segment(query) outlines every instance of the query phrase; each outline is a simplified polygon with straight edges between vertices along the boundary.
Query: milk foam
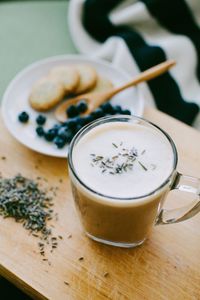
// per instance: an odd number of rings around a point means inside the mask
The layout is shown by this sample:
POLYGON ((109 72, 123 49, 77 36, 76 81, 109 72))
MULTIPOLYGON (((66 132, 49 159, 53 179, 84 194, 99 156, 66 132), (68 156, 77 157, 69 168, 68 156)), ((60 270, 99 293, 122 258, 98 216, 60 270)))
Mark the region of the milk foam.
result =
POLYGON ((125 198, 143 196, 155 190, 166 180, 173 170, 173 163, 174 159, 172 147, 166 137, 159 132, 151 128, 135 123, 128 123, 120 122, 102 124, 92 130, 83 136, 74 148, 72 158, 75 170, 80 180, 93 190, 107 196, 125 198), (116 167, 126 161, 126 155, 122 155, 127 152, 127 148, 131 154, 132 148, 136 150, 134 160, 128 168, 123 169, 121 173, 116 173, 116 167), (114 159, 113 168, 102 166, 101 160, 96 162, 93 159, 99 156, 104 158, 103 163, 108 159, 114 159))

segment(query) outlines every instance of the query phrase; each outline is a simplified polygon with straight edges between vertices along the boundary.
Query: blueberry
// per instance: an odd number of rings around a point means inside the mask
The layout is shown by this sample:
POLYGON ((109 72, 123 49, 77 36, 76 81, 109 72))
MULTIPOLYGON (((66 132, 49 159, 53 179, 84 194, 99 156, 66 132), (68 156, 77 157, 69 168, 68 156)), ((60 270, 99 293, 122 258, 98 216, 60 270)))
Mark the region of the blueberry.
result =
POLYGON ((123 109, 121 113, 124 115, 131 115, 131 111, 127 109, 124 110, 123 109))
POLYGON ((83 116, 82 119, 81 117, 78 123, 79 124, 83 127, 85 124, 85 120, 83 116))
POLYGON ((117 113, 115 109, 115 106, 111 105, 111 106, 110 110, 108 114, 113 115, 115 115, 117 113))
POLYGON ((71 118, 73 119, 68 120, 68 127, 71 128, 75 128, 77 124, 77 122, 76 118, 71 118))
POLYGON ((85 125, 84 117, 75 117, 74 119, 76 122, 76 124, 80 124, 81 126, 85 125))
POLYGON ((122 109, 120 105, 117 105, 113 107, 115 114, 121 114, 122 113, 122 109))
POLYGON ((94 120, 93 116, 92 115, 88 115, 82 118, 84 122, 84 125, 88 124, 94 120))
POLYGON ((56 130, 60 130, 58 129, 61 128, 62 124, 54 124, 52 128, 52 129, 56 130))
POLYGON ((81 100, 80 103, 79 101, 76 107, 79 113, 83 113, 86 112, 86 111, 88 107, 88 106, 85 100, 81 100))
POLYGON ((44 125, 46 121, 46 117, 42 115, 38 115, 36 119, 37 124, 40 125, 44 125))
POLYGON ((104 113, 107 114, 112 114, 113 110, 113 109, 112 105, 108 102, 103 104, 102 103, 101 107, 104 113))
POLYGON ((67 134, 68 128, 66 127, 61 127, 58 131, 57 136, 58 136, 65 139, 67 134))
POLYGON ((63 139, 68 143, 71 141, 74 135, 74 130, 75 132, 76 127, 72 129, 66 128, 65 127, 61 128, 58 132, 57 138, 58 137, 59 137, 63 139))
POLYGON ((100 108, 95 109, 91 114, 94 118, 95 119, 97 119, 104 116, 104 112, 102 108, 98 107, 100 108))
POLYGON ((62 126, 61 124, 55 124, 51 129, 57 134, 59 130, 62 126))
POLYGON ((60 133, 60 135, 65 132, 66 132, 67 128, 68 127, 63 126, 59 128, 57 134, 58 132, 58 136, 60 133))
POLYGON ((70 129, 76 126, 76 123, 74 119, 75 119, 74 117, 72 123, 71 120, 73 119, 70 119, 63 123, 62 124, 60 128, 64 128, 66 130, 70 129))
POLYGON ((74 135, 83 127, 79 124, 77 124, 77 125, 73 132, 74 134, 74 135))
POLYGON ((60 149, 64 147, 66 143, 66 139, 61 138, 63 137, 57 136, 56 136, 53 141, 56 146, 60 149))
POLYGON ((45 134, 44 136, 47 141, 52 141, 55 137, 57 133, 55 129, 49 129, 45 134))
POLYGON ((18 120, 22 123, 27 123, 29 119, 29 116, 27 112, 24 111, 22 112, 18 115, 18 120))
POLYGON ((70 119, 64 122, 60 125, 60 129, 62 127, 68 128, 69 127, 69 123, 70 119))
POLYGON ((71 130, 67 130, 66 133, 65 140, 66 138, 66 143, 70 143, 73 138, 73 137, 75 133, 71 130))
POLYGON ((74 105, 72 105, 68 107, 66 111, 68 117, 71 118, 72 118, 78 115, 79 113, 79 112, 76 106, 74 105))
POLYGON ((84 117, 80 118, 80 120, 78 121, 78 125, 79 123, 82 127, 86 125, 87 123, 87 121, 85 117, 84 117))
POLYGON ((42 126, 38 126, 36 129, 36 131, 37 135, 41 137, 44 136, 45 133, 43 127, 42 126))

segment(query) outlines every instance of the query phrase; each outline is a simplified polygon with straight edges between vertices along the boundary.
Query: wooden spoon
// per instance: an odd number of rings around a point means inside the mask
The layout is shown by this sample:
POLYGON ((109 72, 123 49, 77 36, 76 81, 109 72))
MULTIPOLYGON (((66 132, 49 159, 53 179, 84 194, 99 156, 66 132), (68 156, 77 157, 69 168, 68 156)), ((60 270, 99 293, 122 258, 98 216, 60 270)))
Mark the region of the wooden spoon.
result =
POLYGON ((150 80, 164 73, 170 69, 170 68, 176 64, 177 63, 173 60, 168 60, 153 67, 141 73, 136 76, 130 81, 120 86, 104 92, 94 93, 88 93, 80 95, 74 98, 69 99, 60 104, 55 111, 55 116, 57 120, 61 122, 65 122, 67 118, 67 114, 66 113, 67 108, 72 105, 76 105, 80 100, 84 100, 87 102, 88 108, 84 115, 89 114, 103 103, 109 100, 115 95, 120 92, 139 83, 150 80))

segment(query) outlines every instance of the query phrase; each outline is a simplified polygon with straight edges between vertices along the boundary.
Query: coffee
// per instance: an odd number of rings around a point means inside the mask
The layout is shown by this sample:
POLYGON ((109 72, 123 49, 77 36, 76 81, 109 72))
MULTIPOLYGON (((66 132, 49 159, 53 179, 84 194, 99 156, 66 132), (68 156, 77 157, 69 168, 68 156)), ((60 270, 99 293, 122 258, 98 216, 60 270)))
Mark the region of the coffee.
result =
POLYGON ((131 198, 140 197, 150 193, 162 184, 172 171, 173 167, 173 154, 171 146, 166 137, 150 128, 136 124, 125 123, 121 122, 103 124, 95 128, 84 136, 77 144, 73 152, 73 163, 77 174, 81 181, 93 190, 97 192, 111 197, 124 198, 131 198))
POLYGON ((87 234, 91 237, 97 240, 115 245, 132 246, 142 243, 153 224, 162 205, 165 194, 169 190, 169 186, 165 186, 161 187, 173 171, 174 157, 172 147, 166 136, 159 131, 152 127, 143 125, 138 122, 122 122, 110 122, 101 124, 93 128, 82 136, 76 143, 73 148, 72 157, 72 161, 76 176, 71 172, 72 187, 76 205, 80 214, 82 222, 87 234), (159 188, 159 192, 155 193, 153 192, 159 188))

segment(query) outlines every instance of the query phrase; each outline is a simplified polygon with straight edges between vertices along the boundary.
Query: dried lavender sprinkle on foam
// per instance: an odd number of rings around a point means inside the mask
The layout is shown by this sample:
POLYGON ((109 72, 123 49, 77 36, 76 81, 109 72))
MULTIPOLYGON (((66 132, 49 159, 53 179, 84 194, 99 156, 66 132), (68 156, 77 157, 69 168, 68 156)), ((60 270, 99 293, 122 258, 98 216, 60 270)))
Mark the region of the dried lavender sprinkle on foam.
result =
MULTIPOLYGON (((107 173, 112 175, 125 173, 126 172, 133 170, 136 160, 144 171, 148 171, 148 169, 139 159, 140 155, 144 155, 146 152, 145 148, 139 156, 138 151, 135 147, 133 147, 128 149, 123 146, 123 142, 120 142, 120 144, 117 144, 112 142, 112 146, 117 149, 117 153, 111 157, 104 156, 95 154, 94 153, 90 154, 91 158, 91 165, 94 167, 98 167, 101 169, 101 173, 107 173)), ((152 166, 152 170, 155 169, 152 166)))

